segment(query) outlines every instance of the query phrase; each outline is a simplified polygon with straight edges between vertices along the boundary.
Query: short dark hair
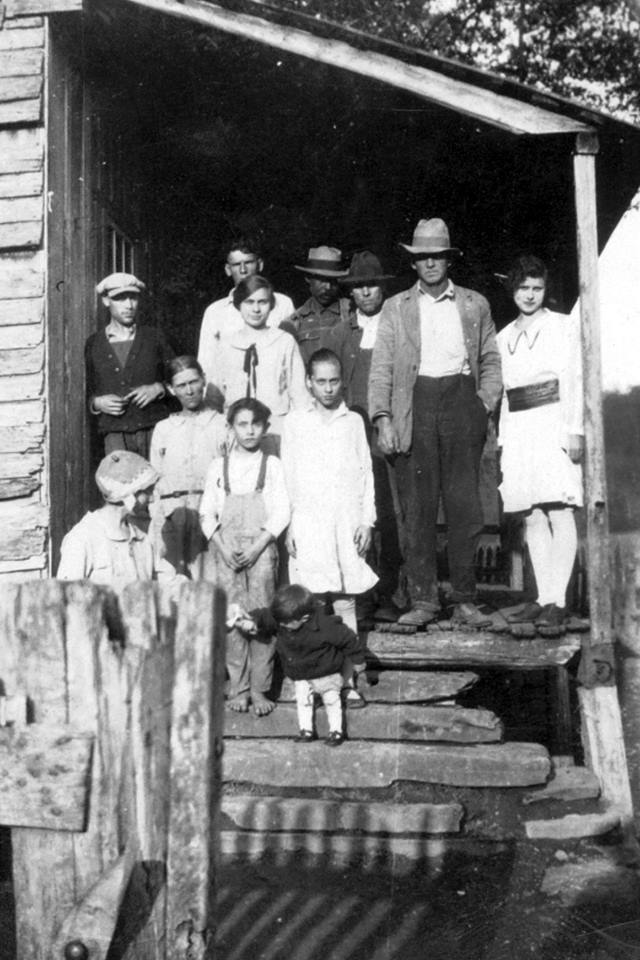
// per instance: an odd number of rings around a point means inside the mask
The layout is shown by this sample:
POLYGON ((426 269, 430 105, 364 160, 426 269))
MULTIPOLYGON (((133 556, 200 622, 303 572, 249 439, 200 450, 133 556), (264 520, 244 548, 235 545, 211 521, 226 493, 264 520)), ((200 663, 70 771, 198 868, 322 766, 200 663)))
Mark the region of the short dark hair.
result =
POLYGON ((252 275, 240 281, 233 291, 233 302, 236 309, 240 308, 241 303, 258 290, 263 289, 268 291, 270 298, 270 305, 272 310, 275 306, 275 295, 273 286, 269 280, 264 277, 257 275, 252 275))
POLYGON ((289 584, 278 589, 270 605, 271 612, 276 622, 281 623, 299 619, 313 613, 316 607, 316 601, 314 595, 305 587, 299 584, 289 584))
POLYGON ((331 363, 337 367, 341 376, 343 372, 342 363, 338 355, 333 351, 327 348, 320 348, 312 353, 307 363, 306 372, 309 377, 313 376, 314 367, 318 364, 323 363, 331 363))
POLYGON ((166 370, 166 378, 170 383, 174 376, 185 370, 195 370, 203 379, 205 375, 201 365, 195 356, 191 355, 183 355, 173 358, 166 362, 165 366, 166 370))
POLYGON ((239 235, 225 244, 222 249, 225 262, 227 261, 230 254, 236 250, 245 254, 254 254, 257 258, 262 259, 262 255, 261 246, 257 238, 249 235, 239 235))
POLYGON ((513 294, 527 277, 538 278, 542 279, 546 287, 548 278, 548 270, 543 260, 531 254, 525 254, 518 257, 514 262, 509 272, 507 279, 508 286, 513 294))
POLYGON ((246 398, 241 398, 232 403, 227 410, 227 423, 232 426, 237 415, 244 410, 254 413, 254 422, 262 424, 267 427, 271 413, 270 409, 260 401, 255 398, 250 397, 246 398))

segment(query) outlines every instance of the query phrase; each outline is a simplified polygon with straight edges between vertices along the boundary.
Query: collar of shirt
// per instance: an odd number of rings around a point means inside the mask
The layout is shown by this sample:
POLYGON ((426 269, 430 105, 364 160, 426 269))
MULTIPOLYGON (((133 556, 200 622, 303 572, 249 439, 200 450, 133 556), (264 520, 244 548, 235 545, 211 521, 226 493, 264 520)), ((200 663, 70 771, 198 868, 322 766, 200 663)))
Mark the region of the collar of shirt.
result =
POLYGON ((448 280, 447 288, 437 297, 432 297, 422 286, 419 280, 417 285, 419 294, 428 298, 431 302, 436 303, 441 302, 447 299, 455 299, 455 291, 454 286, 451 280, 448 280))
POLYGON ((528 347, 532 347, 536 339, 541 328, 549 318, 549 312, 545 307, 542 312, 524 329, 518 326, 517 321, 514 321, 511 335, 509 339, 509 349, 514 352, 521 338, 526 342, 528 347))
POLYGON ((143 532, 125 518, 125 524, 126 530, 115 531, 104 523, 102 517, 98 516, 99 523, 102 527, 107 538, 113 541, 119 542, 137 540, 142 540, 144 536, 143 532))
POLYGON ((317 414, 318 418, 321 418, 323 422, 330 424, 331 423, 338 418, 345 415, 349 412, 344 400, 342 400, 337 408, 332 411, 332 415, 330 417, 326 418, 321 415, 320 410, 321 405, 313 398, 309 409, 317 414))
POLYGON ((116 328, 109 323, 105 329, 105 333, 106 337, 109 342, 126 342, 135 339, 137 324, 134 324, 130 327, 122 329, 123 328, 116 328))
POLYGON ((268 346, 281 337, 283 332, 277 327, 265 327, 255 330, 244 323, 242 328, 233 334, 229 341, 232 347, 240 349, 246 349, 252 344, 256 344, 257 349, 268 346))
POLYGON ((357 325, 363 330, 374 325, 378 322, 381 315, 381 311, 373 315, 364 315, 360 310, 356 310, 356 317, 357 325))
POLYGON ((329 314, 334 314, 339 317, 341 316, 340 300, 338 299, 326 307, 322 305, 312 296, 298 309, 298 314, 302 316, 329 314))

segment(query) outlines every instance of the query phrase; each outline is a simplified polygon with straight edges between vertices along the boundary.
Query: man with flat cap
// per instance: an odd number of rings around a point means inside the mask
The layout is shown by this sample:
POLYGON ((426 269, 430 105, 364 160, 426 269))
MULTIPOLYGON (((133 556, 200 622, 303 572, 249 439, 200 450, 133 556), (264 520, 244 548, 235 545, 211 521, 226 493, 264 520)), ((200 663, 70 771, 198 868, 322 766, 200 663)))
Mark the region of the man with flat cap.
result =
POLYGON ((408 593, 412 605, 398 622, 419 627, 436 618, 440 610, 436 558, 436 529, 439 499, 442 494, 448 529, 448 554, 453 606, 452 620, 455 624, 480 627, 487 623, 477 606, 474 561, 476 544, 483 525, 478 486, 479 467, 490 414, 498 403, 502 386, 500 359, 496 344, 495 329, 487 300, 475 291, 454 285, 447 274, 453 258, 461 252, 452 246, 445 221, 435 218, 418 222, 411 244, 400 244, 410 255, 418 283, 384 303, 372 359, 369 387, 369 414, 377 428, 379 446, 387 455, 394 455, 398 493, 403 515, 403 546, 408 593))
POLYGON ((342 363, 344 399, 348 407, 363 416, 372 456, 376 512, 377 517, 374 535, 375 556, 373 563, 379 578, 376 590, 379 616, 393 618, 392 599, 398 589, 398 573, 401 561, 398 539, 397 521, 391 484, 392 479, 386 459, 378 446, 368 413, 368 389, 371 360, 382 309, 386 295, 386 283, 394 277, 384 272, 381 262, 373 252, 364 250, 354 253, 347 276, 341 281, 342 287, 350 293, 351 301, 347 322, 336 324, 329 332, 328 347, 338 355, 342 363))
POLYGON ((295 336, 304 362, 306 366, 310 357, 316 350, 326 347, 329 329, 348 319, 349 307, 348 300, 340 297, 339 281, 348 274, 342 263, 342 253, 339 249, 328 246, 320 246, 309 250, 307 262, 304 266, 294 266, 304 274, 311 294, 308 300, 294 312, 287 322, 295 336))
POLYGON ((148 459, 151 434, 156 423, 169 415, 171 408, 166 399, 165 381, 165 363, 176 355, 158 328, 137 323, 141 294, 146 285, 132 274, 114 272, 98 283, 96 289, 109 313, 109 321, 105 329, 90 335, 85 346, 86 384, 91 413, 96 416, 98 433, 103 440, 106 455, 114 450, 128 450, 148 459))

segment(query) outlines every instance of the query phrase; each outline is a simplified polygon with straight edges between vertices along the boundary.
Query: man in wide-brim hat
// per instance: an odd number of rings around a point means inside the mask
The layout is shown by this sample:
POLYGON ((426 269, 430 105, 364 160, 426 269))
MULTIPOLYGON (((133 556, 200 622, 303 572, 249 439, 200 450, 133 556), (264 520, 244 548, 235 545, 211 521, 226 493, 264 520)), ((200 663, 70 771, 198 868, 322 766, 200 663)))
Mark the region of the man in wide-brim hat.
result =
POLYGON ((377 429, 379 446, 387 455, 394 455, 398 493, 403 515, 403 552, 411 607, 399 622, 419 627, 436 618, 440 610, 436 557, 436 528, 439 500, 442 494, 448 528, 448 557, 454 609, 451 619, 460 624, 481 628, 487 622, 476 606, 475 549, 483 522, 478 486, 479 468, 490 415, 500 398, 502 386, 500 360, 488 301, 476 292, 453 284, 448 275, 450 264, 460 251, 451 245, 448 227, 441 218, 419 220, 411 244, 400 244, 409 254, 418 281, 411 288, 385 301, 372 358, 369 388, 369 413, 377 429))
POLYGON ((303 273, 310 291, 310 297, 302 306, 297 309, 287 323, 291 325, 306 367, 310 357, 316 350, 327 346, 329 329, 348 319, 348 300, 340 297, 339 281, 345 277, 348 271, 344 268, 341 249, 330 246, 322 245, 309 250, 305 265, 296 265, 295 269, 303 273))
POLYGON ((331 328, 328 345, 340 358, 342 364, 344 398, 348 406, 363 416, 372 454, 377 521, 374 536, 374 564, 380 580, 376 588, 377 612, 380 617, 393 619, 392 599, 397 590, 399 569, 401 561, 399 546, 396 515, 388 466, 385 458, 378 447, 368 414, 368 385, 372 354, 377 334, 381 311, 386 297, 386 288, 393 275, 385 272, 378 257, 371 250, 361 250, 353 255, 347 276, 341 281, 342 287, 351 294, 351 304, 347 322, 331 328))

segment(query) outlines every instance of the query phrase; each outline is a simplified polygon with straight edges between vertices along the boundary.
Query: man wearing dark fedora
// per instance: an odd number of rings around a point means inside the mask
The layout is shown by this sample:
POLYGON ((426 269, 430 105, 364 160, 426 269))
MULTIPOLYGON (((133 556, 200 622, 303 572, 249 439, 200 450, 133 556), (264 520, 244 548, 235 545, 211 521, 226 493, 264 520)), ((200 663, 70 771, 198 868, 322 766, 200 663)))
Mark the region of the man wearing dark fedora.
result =
POLYGON ((368 388, 371 360, 382 309, 386 296, 386 285, 394 276, 384 272, 381 262, 373 252, 365 250, 354 253, 347 276, 340 283, 350 295, 351 301, 347 322, 335 325, 329 332, 328 346, 338 355, 342 363, 344 399, 348 407, 363 416, 372 456, 376 512, 377 517, 374 535, 374 566, 379 577, 376 589, 378 617, 393 619, 393 599, 398 587, 398 577, 401 559, 398 537, 396 513, 391 485, 392 477, 385 457, 378 446, 368 413, 368 388))
POLYGON ((369 385, 369 414, 377 429, 380 449, 394 458, 398 492, 403 518, 403 549, 408 592, 412 605, 398 622, 420 627, 436 618, 440 610, 436 558, 436 528, 439 500, 442 495, 448 529, 448 558, 454 608, 452 618, 456 624, 480 627, 487 623, 476 605, 475 548, 483 523, 478 486, 479 467, 490 413, 494 410, 502 391, 501 367, 489 305, 479 293, 453 284, 447 275, 452 261, 461 251, 451 246, 448 228, 443 220, 435 218, 418 222, 411 244, 400 244, 410 255, 418 283, 385 302, 373 353, 369 385))
POLYGON ((347 320, 349 309, 348 301, 340 297, 339 281, 348 274, 342 263, 342 252, 337 248, 323 245, 309 250, 306 265, 294 267, 304 274, 311 294, 308 300, 294 312, 287 322, 287 326, 291 325, 306 367, 310 357, 316 350, 326 347, 329 330, 336 325, 347 320))

